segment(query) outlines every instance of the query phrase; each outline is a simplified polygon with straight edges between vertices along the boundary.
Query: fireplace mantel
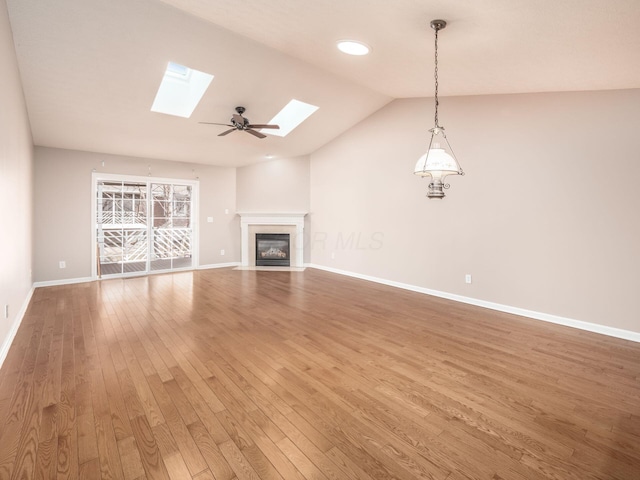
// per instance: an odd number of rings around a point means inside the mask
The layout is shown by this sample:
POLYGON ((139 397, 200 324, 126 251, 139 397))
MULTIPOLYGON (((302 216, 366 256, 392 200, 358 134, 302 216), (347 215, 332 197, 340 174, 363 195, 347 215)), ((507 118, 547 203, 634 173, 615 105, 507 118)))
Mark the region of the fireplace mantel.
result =
POLYGON ((241 265, 244 267, 252 266, 252 258, 250 250, 250 227, 257 226, 266 226, 291 227, 292 254, 291 267, 303 267, 304 261, 303 262, 304 254, 303 248, 304 244, 304 218, 308 212, 272 213, 240 212, 238 214, 241 218, 241 265))

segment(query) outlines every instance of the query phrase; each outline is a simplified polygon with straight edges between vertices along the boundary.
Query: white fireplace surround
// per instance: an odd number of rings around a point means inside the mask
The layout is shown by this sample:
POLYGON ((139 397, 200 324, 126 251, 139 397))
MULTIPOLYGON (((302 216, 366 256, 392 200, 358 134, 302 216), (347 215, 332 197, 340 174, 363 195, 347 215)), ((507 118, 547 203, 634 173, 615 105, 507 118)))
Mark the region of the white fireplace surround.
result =
POLYGON ((291 243, 291 267, 303 267, 304 261, 304 218, 307 212, 297 212, 295 213, 237 213, 241 218, 241 265, 244 267, 250 267, 255 266, 255 252, 251 250, 251 245, 255 246, 255 233, 289 233, 291 243), (274 227, 272 232, 268 227, 274 227))

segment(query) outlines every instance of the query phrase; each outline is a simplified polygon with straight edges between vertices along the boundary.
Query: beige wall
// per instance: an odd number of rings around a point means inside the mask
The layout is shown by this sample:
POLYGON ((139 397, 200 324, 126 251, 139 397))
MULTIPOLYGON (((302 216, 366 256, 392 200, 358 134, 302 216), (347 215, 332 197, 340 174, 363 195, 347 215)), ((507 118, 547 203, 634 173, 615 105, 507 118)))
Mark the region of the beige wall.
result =
POLYGON ((398 99, 311 156, 311 263, 482 300, 636 332, 640 332, 640 304, 637 297, 640 289, 640 189, 637 182, 640 177, 640 90, 442 98, 439 122, 447 128, 448 137, 467 176, 448 178, 451 185, 444 200, 426 199, 427 181, 412 175, 414 164, 426 148, 433 115, 432 99, 398 99), (464 274, 473 274, 473 284, 464 284, 464 274))
POLYGON ((237 169, 237 203, 239 212, 264 213, 309 212, 309 156, 286 159, 277 159, 237 169))
POLYGON ((0 92, 0 250, 2 257, 0 264, 0 365, 6 353, 11 332, 17 324, 21 309, 25 306, 32 284, 31 274, 32 176, 33 152, 31 134, 5 1, 0 0, 0 92), (9 305, 9 316, 5 319, 5 305, 9 305))
MULTIPOLYGON (((310 206, 310 160, 308 156, 272 160, 250 166, 243 167, 237 169, 237 206, 239 212, 256 213, 288 213, 309 212, 310 206)), ((305 244, 303 261, 308 263, 310 259, 308 244, 310 228, 310 218, 307 214, 305 218, 304 232, 305 244)))
POLYGON ((93 258, 91 239, 91 187, 93 169, 101 173, 124 174, 138 176, 148 176, 150 165, 152 177, 184 179, 199 177, 199 232, 200 266, 240 261, 239 222, 236 215, 235 169, 229 168, 136 158, 68 150, 37 147, 35 151, 34 281, 50 281, 90 277, 93 258), (66 261, 66 269, 59 269, 59 260, 66 261), (213 223, 207 223, 207 217, 213 217, 213 223), (225 256, 219 253, 224 248, 225 256))

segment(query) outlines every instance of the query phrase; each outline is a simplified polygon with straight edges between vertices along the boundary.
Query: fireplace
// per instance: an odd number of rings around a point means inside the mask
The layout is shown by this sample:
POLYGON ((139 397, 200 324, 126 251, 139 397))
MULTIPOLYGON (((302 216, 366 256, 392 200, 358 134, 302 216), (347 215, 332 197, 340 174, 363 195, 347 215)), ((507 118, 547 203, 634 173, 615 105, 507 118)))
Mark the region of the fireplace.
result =
POLYGON ((256 266, 290 266, 291 257, 290 256, 290 235, 277 233, 256 233, 255 241, 256 247, 256 266))
POLYGON ((241 267, 256 267, 256 234, 260 233, 281 234, 289 234, 290 243, 289 250, 290 255, 289 268, 304 268, 304 218, 307 212, 271 213, 260 212, 256 213, 243 212, 238 214, 240 218, 241 236, 241 267))

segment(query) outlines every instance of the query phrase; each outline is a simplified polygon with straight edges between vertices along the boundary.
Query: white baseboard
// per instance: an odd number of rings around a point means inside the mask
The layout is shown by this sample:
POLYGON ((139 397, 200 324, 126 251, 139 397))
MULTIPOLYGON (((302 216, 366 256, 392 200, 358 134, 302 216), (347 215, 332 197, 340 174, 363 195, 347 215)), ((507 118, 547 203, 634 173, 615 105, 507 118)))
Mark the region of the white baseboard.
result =
POLYGON ((201 265, 197 267, 198 270, 211 269, 219 268, 236 267, 240 265, 240 262, 226 262, 228 263, 211 264, 205 265, 201 265))
POLYGON ((12 325, 0 349, 0 369, 9 351, 11 345, 20 326, 28 307, 35 289, 33 286, 28 293, 22 305, 20 310, 16 316, 12 325))
POLYGON ((439 297, 503 312, 570 327, 636 342, 640 342, 640 332, 635 332, 564 317, 515 307, 459 295, 425 288, 403 283, 320 265, 310 263, 305 266, 386 285, 407 290, 439 297))
POLYGON ((41 287, 64 285, 91 282, 96 280, 96 278, 90 277, 82 277, 80 278, 62 279, 58 280, 46 281, 34 282, 33 286, 36 288, 41 287))

